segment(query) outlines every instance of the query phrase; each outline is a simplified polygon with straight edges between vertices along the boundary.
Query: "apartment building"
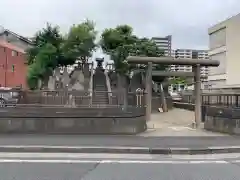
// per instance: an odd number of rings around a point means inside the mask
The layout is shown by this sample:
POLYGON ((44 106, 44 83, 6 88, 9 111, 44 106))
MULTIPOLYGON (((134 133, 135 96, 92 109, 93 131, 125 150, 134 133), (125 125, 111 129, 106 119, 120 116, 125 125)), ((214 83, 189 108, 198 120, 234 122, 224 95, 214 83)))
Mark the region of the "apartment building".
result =
POLYGON ((164 50, 164 55, 167 56, 171 56, 172 39, 172 37, 173 36, 169 35, 165 37, 152 37, 152 39, 160 49, 164 50))
MULTIPOLYGON (((203 50, 185 49, 175 49, 177 50, 172 50, 172 54, 171 52, 172 57, 176 58, 189 59, 209 59, 208 52, 207 50, 203 50)), ((171 65, 170 68, 171 71, 176 71, 191 72, 192 70, 192 66, 187 66, 175 65, 171 65)), ((208 74, 208 68, 206 67, 202 67, 201 70, 201 75, 203 76, 207 76, 208 74)))
POLYGON ((211 27, 208 31, 209 35, 209 53, 210 59, 220 61, 219 67, 213 67, 209 68, 208 85, 209 89, 233 88, 240 88, 240 60, 239 62, 240 54, 240 14, 232 17, 211 27))
POLYGON ((24 50, 18 47, 7 42, 3 41, 0 40, 0 87, 18 87, 27 88, 26 75, 27 77, 27 66, 25 54, 24 50))
MULTIPOLYGON (((177 59, 177 58, 186 59, 209 59, 208 52, 207 50, 203 50, 187 49, 177 49, 171 51, 171 56, 177 59)), ((188 72, 192 72, 192 66, 173 65, 172 65, 170 67, 170 71, 177 71, 188 72)), ((180 91, 189 87, 183 84, 174 84, 169 87, 170 92, 171 91, 180 91)), ((201 67, 201 76, 203 77, 207 77, 208 75, 208 68, 206 67, 201 67)), ((191 81, 190 79, 189 81, 191 81)))

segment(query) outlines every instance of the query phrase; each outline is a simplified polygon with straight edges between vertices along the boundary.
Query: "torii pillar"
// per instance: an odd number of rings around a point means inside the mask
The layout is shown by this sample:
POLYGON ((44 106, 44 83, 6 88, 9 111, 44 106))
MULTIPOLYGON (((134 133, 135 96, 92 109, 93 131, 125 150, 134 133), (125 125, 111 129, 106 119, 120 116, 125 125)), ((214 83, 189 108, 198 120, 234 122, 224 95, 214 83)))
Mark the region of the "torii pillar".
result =
MULTIPOLYGON (((175 59, 172 57, 153 57, 129 56, 127 59, 128 63, 139 64, 146 64, 148 65, 147 69, 146 82, 146 101, 147 105, 146 110, 146 120, 149 121, 151 117, 151 113, 152 89, 152 66, 153 64, 172 65, 191 65, 193 68, 193 74, 195 78, 195 86, 194 84, 195 96, 196 100, 195 101, 195 122, 196 128, 198 128, 201 122, 201 89, 200 70, 201 66, 211 66, 215 67, 219 66, 219 61, 213 60, 209 60, 189 59, 175 59)), ((170 72, 165 72, 168 73, 172 73, 170 72)))

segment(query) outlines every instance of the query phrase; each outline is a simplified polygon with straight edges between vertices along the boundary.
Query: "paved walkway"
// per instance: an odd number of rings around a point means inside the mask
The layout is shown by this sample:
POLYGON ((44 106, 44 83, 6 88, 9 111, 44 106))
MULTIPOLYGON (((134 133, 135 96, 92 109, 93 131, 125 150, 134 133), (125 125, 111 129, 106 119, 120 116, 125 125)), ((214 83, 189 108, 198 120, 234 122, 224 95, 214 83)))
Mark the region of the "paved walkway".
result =
MULTIPOLYGON (((152 136, 227 136, 226 134, 216 133, 210 132, 203 129, 204 128, 198 129, 194 129, 192 128, 192 124, 194 121, 194 112, 186 110, 176 108, 166 113, 156 113, 152 114, 151 119, 152 120, 147 123, 149 129, 145 132, 138 135, 141 136, 147 136, 145 137, 152 136)), ((202 126, 203 128, 203 123, 202 126)))

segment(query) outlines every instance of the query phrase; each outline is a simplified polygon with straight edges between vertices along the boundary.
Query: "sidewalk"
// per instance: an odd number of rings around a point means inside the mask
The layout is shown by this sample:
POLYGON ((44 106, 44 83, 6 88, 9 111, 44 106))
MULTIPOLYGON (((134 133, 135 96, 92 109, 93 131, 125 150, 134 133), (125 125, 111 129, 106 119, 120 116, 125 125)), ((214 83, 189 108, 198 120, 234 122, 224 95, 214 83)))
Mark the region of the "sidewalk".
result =
POLYGON ((192 125, 194 121, 194 112, 186 110, 176 108, 166 113, 156 113, 152 114, 151 119, 152 120, 147 123, 149 129, 145 132, 138 135, 140 136, 149 137, 154 136, 152 137, 165 136, 216 136, 227 136, 229 135, 207 131, 203 129, 203 123, 201 129, 194 129, 193 130, 192 125))
POLYGON ((190 127, 194 119, 194 113, 190 111, 179 109, 174 109, 166 113, 158 113, 152 114, 151 122, 148 122, 148 129, 147 131, 136 136, 120 136, 116 135, 111 136, 107 135, 34 135, 0 135, 0 152, 46 152, 59 153, 57 152, 66 153, 112 153, 155 154, 201 154, 224 153, 240 153, 240 137, 210 132, 203 129, 194 129, 190 127))

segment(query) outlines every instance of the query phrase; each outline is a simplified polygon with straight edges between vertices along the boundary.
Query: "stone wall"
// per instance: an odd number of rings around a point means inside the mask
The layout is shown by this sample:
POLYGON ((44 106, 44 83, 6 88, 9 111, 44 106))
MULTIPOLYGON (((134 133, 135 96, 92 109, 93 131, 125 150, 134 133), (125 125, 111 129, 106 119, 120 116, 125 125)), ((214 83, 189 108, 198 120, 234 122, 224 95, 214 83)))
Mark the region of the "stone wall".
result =
POLYGON ((195 106, 193 105, 195 104, 180 102, 173 102, 173 106, 177 108, 184 109, 192 111, 194 111, 195 106))
POLYGON ((205 117, 205 121, 204 128, 208 130, 225 133, 232 134, 240 134, 240 109, 223 107, 215 107, 214 106, 206 108, 205 117))
POLYGON ((0 133, 21 133, 28 134, 26 133, 41 134, 94 134, 136 134, 145 131, 147 127, 146 124, 145 114, 145 110, 140 108, 127 108, 124 112, 119 108, 80 108, 38 107, 18 107, 14 108, 5 108, 1 109, 0 120, 0 133))
MULTIPOLYGON (((204 122, 204 128, 207 130, 217 132, 240 135, 240 110, 239 108, 235 108, 219 106, 202 106, 202 122, 204 122)), ((182 103, 176 103, 175 101, 174 105, 175 107, 190 110, 194 110, 194 104, 182 103)))

